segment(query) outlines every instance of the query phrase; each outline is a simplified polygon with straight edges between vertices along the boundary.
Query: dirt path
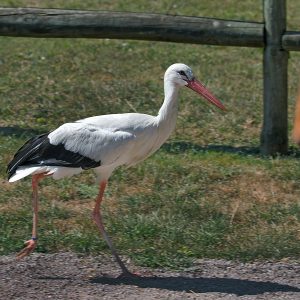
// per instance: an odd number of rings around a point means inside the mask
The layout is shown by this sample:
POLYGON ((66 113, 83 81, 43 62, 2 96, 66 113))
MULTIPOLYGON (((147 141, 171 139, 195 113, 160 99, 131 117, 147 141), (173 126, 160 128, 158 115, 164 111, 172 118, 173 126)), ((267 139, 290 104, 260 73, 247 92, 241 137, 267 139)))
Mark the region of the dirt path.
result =
POLYGON ((135 299, 149 300, 154 299, 237 299, 300 299, 300 262, 281 262, 273 263, 269 262, 245 264, 220 260, 199 260, 193 267, 181 272, 142 269, 128 264, 130 269, 146 274, 139 278, 128 280, 116 278, 119 272, 114 262, 108 256, 80 256, 73 253, 35 254, 21 261, 16 261, 14 256, 0 256, 0 299, 111 299, 124 299, 128 300, 135 299))

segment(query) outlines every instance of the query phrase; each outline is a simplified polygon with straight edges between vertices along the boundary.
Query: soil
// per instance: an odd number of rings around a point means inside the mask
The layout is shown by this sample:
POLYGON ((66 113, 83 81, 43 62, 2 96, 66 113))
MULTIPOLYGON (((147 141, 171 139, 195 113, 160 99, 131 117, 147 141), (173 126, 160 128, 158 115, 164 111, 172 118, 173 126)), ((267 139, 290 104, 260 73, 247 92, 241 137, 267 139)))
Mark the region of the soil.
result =
POLYGON ((132 279, 118 278, 120 272, 114 261, 108 256, 83 256, 70 252, 65 253, 47 254, 35 253, 17 262, 14 255, 6 256, 0 256, 0 299, 119 299, 129 300, 134 299, 150 300, 155 299, 244 299, 300 299, 300 261, 294 261, 242 263, 230 261, 205 259, 199 260, 190 268, 180 271, 174 271, 159 269, 148 269, 135 266, 129 261, 125 262, 133 272, 139 272, 140 276, 132 279))

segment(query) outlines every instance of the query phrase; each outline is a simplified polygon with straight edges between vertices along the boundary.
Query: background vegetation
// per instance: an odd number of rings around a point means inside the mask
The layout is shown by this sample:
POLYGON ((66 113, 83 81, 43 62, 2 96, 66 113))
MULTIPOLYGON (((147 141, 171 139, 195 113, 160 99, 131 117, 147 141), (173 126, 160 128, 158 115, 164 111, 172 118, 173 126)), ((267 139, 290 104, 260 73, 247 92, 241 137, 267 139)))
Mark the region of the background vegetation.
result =
MULTIPOLYGON (((128 170, 120 169, 115 172, 107 189, 104 213, 108 230, 121 254, 128 256, 138 264, 150 266, 181 267, 191 264, 194 259, 205 257, 246 260, 299 258, 300 179, 300 162, 297 148, 291 144, 289 156, 272 158, 259 156, 258 149, 262 118, 262 49, 206 46, 124 40, 52 39, 40 39, 0 37, 0 158, 1 162, 0 233, 0 254, 6 254, 18 251, 31 233, 31 192, 30 177, 11 185, 6 180, 5 168, 14 153, 30 136, 53 129, 63 123, 93 115, 139 111, 151 114, 156 114, 163 100, 162 80, 165 69, 172 63, 183 62, 191 66, 197 76, 221 99, 228 109, 227 114, 216 110, 187 89, 181 92, 180 112, 176 131, 160 151, 141 164, 128 170)), ((38 251, 47 252, 72 250, 84 253, 98 253, 108 250, 89 217, 97 191, 92 171, 61 181, 46 179, 41 184, 40 193, 41 197, 38 251)), ((262 21, 262 1, 245 0, 209 1, 114 1, 61 1, 42 1, 3 0, 0 6, 15 7, 40 7, 151 12, 258 21, 262 21)), ((291 51, 289 65, 289 94, 290 130, 293 122, 294 101, 299 78, 300 56, 291 51)), ((300 1, 288 0, 288 29, 299 29, 300 1)))

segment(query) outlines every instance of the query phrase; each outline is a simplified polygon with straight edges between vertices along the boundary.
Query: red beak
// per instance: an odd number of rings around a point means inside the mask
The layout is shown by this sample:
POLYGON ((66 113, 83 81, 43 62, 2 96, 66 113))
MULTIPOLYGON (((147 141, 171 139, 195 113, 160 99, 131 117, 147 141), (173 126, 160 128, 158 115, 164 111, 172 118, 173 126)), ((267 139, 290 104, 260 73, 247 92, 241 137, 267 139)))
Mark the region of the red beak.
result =
POLYGON ((225 106, 204 86, 201 82, 195 79, 194 79, 190 81, 188 81, 187 87, 193 90, 204 97, 206 99, 213 104, 222 110, 226 110, 225 106))

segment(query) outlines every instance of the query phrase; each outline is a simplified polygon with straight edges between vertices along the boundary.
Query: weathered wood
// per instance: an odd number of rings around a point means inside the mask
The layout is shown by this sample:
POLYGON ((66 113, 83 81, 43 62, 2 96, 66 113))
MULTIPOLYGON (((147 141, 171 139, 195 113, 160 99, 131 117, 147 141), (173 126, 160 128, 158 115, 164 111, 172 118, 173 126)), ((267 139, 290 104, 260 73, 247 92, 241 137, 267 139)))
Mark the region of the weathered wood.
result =
POLYGON ((300 51, 300 32, 292 31, 288 31, 283 35, 282 40, 282 46, 285 50, 290 51, 300 51))
POLYGON ((286 28, 286 0, 264 0, 264 7, 265 29, 265 37, 266 45, 264 51, 264 116, 263 127, 261 137, 261 152, 265 155, 275 155, 276 153, 285 154, 288 148, 288 141, 287 102, 287 76, 288 52, 283 49, 281 41, 286 28))
POLYGON ((196 17, 176 16, 157 14, 114 12, 47 9, 19 8, 0 8, 0 35, 5 36, 40 37, 103 38, 128 39, 149 40, 187 43, 234 46, 259 47, 263 47, 264 43, 263 32, 263 24, 255 22, 229 21, 217 19, 196 17))

